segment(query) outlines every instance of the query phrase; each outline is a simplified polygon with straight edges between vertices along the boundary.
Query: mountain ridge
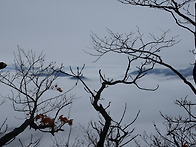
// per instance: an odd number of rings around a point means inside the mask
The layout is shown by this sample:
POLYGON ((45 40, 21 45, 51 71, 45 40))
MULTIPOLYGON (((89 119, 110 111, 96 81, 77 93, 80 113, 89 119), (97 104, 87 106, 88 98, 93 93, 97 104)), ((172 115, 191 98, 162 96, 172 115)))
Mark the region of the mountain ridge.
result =
MULTIPOLYGON (((175 74, 172 70, 168 69, 159 68, 155 68, 151 70, 146 72, 148 74, 160 75, 167 76, 177 76, 176 73, 175 74)), ((192 75, 193 71, 193 67, 191 66, 187 67, 189 68, 179 69, 177 70, 185 77, 193 76, 192 75)), ((138 71, 134 71, 129 74, 135 75, 139 72, 138 71)))

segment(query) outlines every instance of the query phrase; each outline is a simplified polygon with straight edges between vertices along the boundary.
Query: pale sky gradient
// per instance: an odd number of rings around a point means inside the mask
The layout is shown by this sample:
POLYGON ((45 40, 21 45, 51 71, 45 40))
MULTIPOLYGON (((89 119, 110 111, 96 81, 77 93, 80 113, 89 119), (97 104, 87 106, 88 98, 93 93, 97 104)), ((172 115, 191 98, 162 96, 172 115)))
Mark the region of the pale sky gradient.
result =
MULTIPOLYGON (((31 49, 38 54, 42 51, 46 56, 47 62, 56 61, 59 66, 62 62, 65 66, 81 66, 85 63, 88 68, 84 72, 89 78, 88 84, 96 89, 99 87, 98 69, 102 67, 104 74, 106 71, 108 77, 110 76, 120 78, 124 72, 124 68, 126 68, 127 59, 122 56, 109 55, 94 63, 95 58, 85 53, 84 50, 93 52, 92 48, 90 35, 92 31, 101 37, 107 36, 106 27, 114 32, 119 33, 124 33, 135 32, 138 26, 145 35, 149 33, 160 34, 160 30, 166 30, 171 29, 170 33, 172 37, 178 35, 181 42, 172 48, 167 49, 162 53, 164 60, 178 68, 185 68, 194 62, 194 56, 188 51, 194 49, 194 40, 192 34, 178 27, 170 15, 163 11, 126 5, 121 4, 115 0, 55 0, 0 0, 0 54, 1 58, 0 61, 4 61, 10 65, 14 60, 13 52, 17 50, 17 45, 27 50, 31 49)), ((139 109, 143 110, 138 120, 136 126, 138 132, 142 132, 145 128, 152 130, 153 127, 152 122, 161 122, 159 110, 174 116, 179 113, 184 114, 174 106, 174 100, 189 95, 191 98, 193 95, 192 91, 179 80, 176 78, 169 79, 162 77, 150 77, 141 82, 146 86, 156 86, 157 83, 160 84, 160 89, 154 93, 142 92, 133 86, 119 86, 113 87, 104 93, 103 97, 105 98, 104 105, 112 100, 111 113, 115 117, 121 114, 125 102, 128 103, 129 118, 133 118, 139 109)), ((90 104, 89 97, 80 85, 75 91, 77 97, 81 97, 73 103, 72 114, 74 121, 76 127, 78 123, 87 124, 89 120, 96 118, 94 110, 90 104), (84 115, 89 117, 84 119, 84 115)), ((11 110, 3 112, 5 117, 7 113, 14 115, 11 110)), ((60 80, 63 85, 64 80, 60 80)), ((75 130, 76 135, 78 130, 75 130)), ((0 109, 4 109, 5 106, 0 109)))
MULTIPOLYGON (((171 35, 175 36, 179 34, 179 39, 191 38, 183 41, 173 49, 167 49, 167 51, 163 52, 167 58, 167 60, 177 66, 185 66, 195 58, 187 51, 193 48, 193 37, 185 31, 176 25, 170 15, 163 11, 131 6, 129 5, 124 5, 114 0, 101 0, 97 1, 93 0, 86 0, 80 1, 74 0, 70 1, 38 0, 31 1, 21 0, 14 1, 10 0, 2 0, 0 3, 0 17, 1 21, 0 28, 0 40, 1 60, 9 61, 13 61, 13 51, 15 51, 18 45, 22 48, 29 50, 29 48, 39 53, 39 51, 43 51, 47 56, 49 61, 57 61, 58 64, 63 63, 66 65, 75 65, 80 66, 84 63, 88 65, 95 59, 83 52, 83 50, 89 51, 92 46, 90 37, 91 31, 97 34, 101 37, 107 36, 106 28, 110 28, 113 32, 122 33, 127 33, 136 31, 136 26, 140 27, 141 31, 146 35, 149 33, 159 34, 161 30, 166 30, 171 29, 171 35), (173 58, 177 51, 178 55, 173 58), (184 57, 186 52, 187 59, 184 57)), ((124 62, 118 58, 118 60, 110 56, 112 62, 119 63, 124 62)), ((100 64, 107 64, 104 59, 100 64)))

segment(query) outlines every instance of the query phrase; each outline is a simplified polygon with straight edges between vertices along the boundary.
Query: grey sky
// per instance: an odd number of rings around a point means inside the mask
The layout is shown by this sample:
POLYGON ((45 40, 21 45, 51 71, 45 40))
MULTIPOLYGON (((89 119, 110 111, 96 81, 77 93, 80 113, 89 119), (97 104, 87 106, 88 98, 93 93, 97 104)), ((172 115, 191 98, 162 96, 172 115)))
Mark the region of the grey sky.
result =
MULTIPOLYGON (((56 61, 59 63, 63 63, 66 65, 79 65, 84 63, 88 65, 93 61, 93 58, 82 51, 85 50, 89 51, 91 46, 90 41, 90 33, 92 31, 102 37, 107 36, 105 28, 108 28, 115 32, 122 33, 126 33, 136 31, 136 26, 140 27, 141 31, 145 34, 151 32, 155 34, 160 34, 160 29, 164 30, 171 29, 171 35, 182 35, 178 37, 181 39, 185 36, 191 39, 189 40, 183 41, 173 49, 167 49, 167 51, 163 52, 170 62, 172 62, 176 65, 186 66, 184 65, 193 61, 189 60, 186 60, 194 57, 187 51, 193 48, 192 40, 192 36, 188 34, 177 26, 175 25, 174 21, 170 16, 170 15, 162 11, 138 7, 133 7, 128 5, 124 5, 114 0, 102 0, 98 1, 92 0, 74 1, 64 1, 40 0, 31 1, 19 0, 15 1, 9 0, 2 0, 0 3, 0 17, 1 21, 0 30, 0 50, 2 50, 1 56, 1 60, 8 60, 12 61, 12 54, 17 45, 25 49, 31 49, 37 52, 42 51, 47 55, 49 61, 56 61), (177 50, 178 55, 182 62, 176 61, 178 57, 172 58, 177 50), (184 58, 185 53, 188 53, 185 55, 189 58, 184 58)), ((114 60, 111 62, 120 62, 120 60, 114 60)), ((106 63, 104 59, 101 63, 102 64, 106 63)))
MULTIPOLYGON (((63 63, 66 66, 81 66, 84 64, 91 67, 99 67, 91 70, 87 69, 85 73, 89 72, 90 77, 89 84, 98 89, 98 68, 103 68, 103 72, 108 72, 114 77, 120 77, 125 71, 121 69, 126 67, 127 59, 122 56, 108 55, 96 63, 92 63, 95 59, 82 50, 92 51, 91 39, 90 38, 91 31, 102 37, 107 36, 106 28, 110 29, 114 32, 123 33, 127 33, 136 31, 136 25, 140 28, 141 32, 148 36, 148 33, 160 34, 160 30, 166 30, 171 29, 170 33, 172 37, 178 35, 181 42, 172 48, 167 49, 162 53, 164 60, 179 68, 185 68, 194 62, 194 56, 188 51, 194 48, 193 35, 177 26, 171 16, 165 12, 147 8, 136 7, 128 5, 124 5, 114 0, 39 0, 0 0, 0 54, 1 58, 0 61, 4 61, 9 64, 13 62, 13 51, 17 51, 17 45, 27 50, 31 49, 39 54, 42 50, 46 57, 46 61, 55 61, 59 64, 63 63)), ((173 111, 173 101, 178 98, 186 96, 187 92, 191 98, 192 92, 177 79, 171 79, 168 87, 168 81, 161 77, 152 78, 146 78, 142 83, 146 86, 156 86, 157 83, 160 83, 160 89, 154 93, 141 92, 137 89, 132 87, 124 87, 120 90, 119 85, 104 94, 106 105, 110 100, 114 102, 111 107, 117 113, 121 112, 125 102, 129 103, 129 109, 132 117, 139 109, 143 110, 138 122, 142 126, 144 122, 143 120, 147 118, 146 122, 152 124, 152 119, 159 121, 160 117, 158 110, 169 112, 172 116, 180 111, 173 111), (110 96, 111 93, 118 91, 114 97, 110 96), (118 96, 124 100, 114 99, 118 96), (140 97, 148 100, 139 99, 140 97), (163 108, 167 105, 167 109, 163 108)), ((89 116, 91 119, 95 113, 91 106, 87 95, 81 87, 75 89, 83 91, 76 95, 81 98, 82 104, 80 99, 75 102, 72 109, 72 115, 77 125, 79 121, 87 123, 90 119, 82 120, 84 112, 92 112, 89 116), (78 104, 83 110, 77 112, 78 104)), ((140 126, 139 129, 143 131, 140 126)))

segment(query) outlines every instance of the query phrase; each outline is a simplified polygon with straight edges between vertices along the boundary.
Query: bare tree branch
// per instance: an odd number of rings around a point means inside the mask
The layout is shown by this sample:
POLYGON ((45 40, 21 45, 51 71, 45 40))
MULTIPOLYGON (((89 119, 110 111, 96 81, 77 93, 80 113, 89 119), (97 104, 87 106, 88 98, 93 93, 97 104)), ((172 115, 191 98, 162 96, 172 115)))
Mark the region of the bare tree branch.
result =
POLYGON ((196 27, 196 23, 194 20, 195 14, 192 9, 192 11, 190 11, 190 7, 192 5, 193 7, 195 0, 179 0, 181 1, 173 0, 117 0, 120 2, 124 4, 128 4, 137 6, 153 8, 163 10, 170 13, 174 19, 176 23, 176 24, 194 34, 195 34, 194 27, 195 25, 196 27), (190 23, 190 27, 189 25, 190 23))
POLYGON ((51 63, 45 67, 44 58, 45 56, 42 54, 36 56, 33 51, 26 52, 18 46, 18 54, 15 54, 15 61, 14 65, 15 69, 14 71, 8 71, 0 74, 0 83, 4 84, 12 89, 12 95, 7 97, 7 98, 11 100, 15 111, 21 112, 25 113, 26 118, 22 124, 17 128, 6 134, 0 138, 0 147, 12 140, 21 133, 28 127, 40 130, 40 131, 45 132, 51 133, 53 136, 55 132, 63 131, 62 127, 66 124, 71 125, 73 120, 58 114, 65 108, 65 107, 72 103, 73 97, 67 97, 66 94, 72 90, 75 86, 75 85, 66 91, 63 91, 61 87, 57 84, 56 80, 57 80, 59 73, 56 71, 62 70, 63 66, 55 67, 55 63, 51 63), (50 112, 54 112, 54 117, 46 115, 50 112), (49 96, 46 94, 50 92, 49 96), (53 90, 53 94, 51 93, 53 90))

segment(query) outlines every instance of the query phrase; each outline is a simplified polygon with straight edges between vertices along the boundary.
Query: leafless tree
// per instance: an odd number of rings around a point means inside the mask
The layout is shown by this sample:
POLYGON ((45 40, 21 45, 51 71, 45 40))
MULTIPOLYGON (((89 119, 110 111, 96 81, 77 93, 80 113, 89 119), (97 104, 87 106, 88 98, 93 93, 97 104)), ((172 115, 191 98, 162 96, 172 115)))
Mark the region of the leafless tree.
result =
MULTIPOLYGON (((135 118, 133 121, 127 124, 123 124, 123 120, 125 116, 126 110, 126 105, 124 110, 123 113, 123 114, 119 121, 117 122, 112 119, 111 124, 109 128, 108 132, 105 138, 105 141, 104 146, 109 147, 125 146, 135 139, 138 135, 139 134, 134 134, 134 128, 130 128, 134 122, 135 122, 139 115, 139 110, 135 118)), ((92 120, 89 124, 88 128, 83 128, 85 134, 85 138, 88 146, 93 145, 91 146, 96 146, 98 145, 99 137, 100 132, 104 126, 104 121, 100 115, 98 122, 93 122, 92 120)))
POLYGON ((120 2, 124 4, 127 4, 136 6, 147 7, 151 8, 158 9, 165 11, 171 14, 175 21, 177 25, 185 29, 194 34, 195 34, 195 31, 194 31, 196 23, 195 20, 194 6, 195 0, 117 0, 120 2))
MULTIPOLYGON (((0 146, 2 146, 8 143, 13 140, 28 127, 32 128, 39 131, 51 133, 53 135, 59 131, 63 131, 63 127, 65 124, 72 125, 72 120, 64 116, 61 111, 67 106, 72 103, 73 97, 68 97, 67 94, 74 86, 67 90, 62 89, 58 84, 57 80, 60 70, 62 70, 63 66, 55 67, 55 63, 51 63, 46 66, 44 60, 45 56, 41 53, 38 57, 33 51, 25 51, 18 46, 18 52, 15 56, 14 66, 15 70, 8 70, 0 74, 0 83, 11 88, 11 95, 6 96, 12 103, 13 107, 16 112, 20 112, 25 114, 24 122, 18 127, 9 132, 7 131, 1 133, 0 146)), ((5 125, 5 122, 2 124, 5 125)), ((36 144, 38 143, 34 142, 36 144)))
MULTIPOLYGON (((180 100, 176 100, 176 104, 184 108, 184 109, 187 113, 187 116, 185 117, 180 116, 180 115, 173 118, 173 117, 166 115, 165 115, 161 113, 161 115, 164 119, 164 126, 165 124, 167 134, 163 134, 156 125, 157 124, 154 124, 157 134, 153 134, 149 135, 145 133, 144 132, 143 139, 148 146, 155 146, 166 147, 164 146, 171 147, 188 147, 195 146, 196 144, 196 137, 195 128, 196 124, 195 115, 195 108, 196 104, 190 101, 188 101, 187 97, 185 98, 180 100)), ((142 146, 136 141, 137 146, 140 147, 142 146)))
MULTIPOLYGON (((154 35, 150 34, 151 40, 146 42, 145 36, 138 28, 136 32, 132 32, 127 34, 119 34, 107 29, 109 37, 101 38, 94 33, 91 35, 93 46, 95 53, 88 53, 93 56, 96 56, 98 61, 103 56, 110 53, 125 54, 128 58, 128 65, 125 71, 124 78, 120 80, 116 80, 107 78, 99 70, 101 85, 98 90, 93 90, 80 78, 81 70, 75 73, 72 71, 73 75, 77 77, 81 81, 84 86, 86 91, 91 95, 91 103, 96 111, 102 116, 100 123, 91 123, 91 127, 98 133, 98 137, 87 129, 87 138, 91 143, 91 145, 102 147, 108 145, 108 140, 110 145, 117 146, 123 145, 118 143, 120 137, 123 140, 125 136, 119 135, 118 132, 124 129, 117 122, 113 120, 109 113, 108 109, 110 105, 104 107, 100 101, 102 92, 110 87, 119 84, 126 84, 128 85, 133 84, 140 89, 145 90, 149 90, 140 86, 137 81, 147 74, 147 71, 152 70, 155 65, 160 65, 173 71, 190 89, 195 95, 196 93, 195 86, 174 67, 162 59, 160 53, 163 49, 171 47, 178 43, 177 36, 172 37, 168 37, 169 31, 162 32, 162 35, 158 37, 154 35), (134 77, 130 76, 129 72, 131 63, 138 61, 142 64, 138 66, 138 74, 134 77), (110 133, 118 133, 117 139, 110 133)), ((166 146, 173 146, 184 147, 195 146, 195 117, 195 108, 196 104, 187 100, 187 97, 181 100, 177 100, 176 104, 184 108, 187 113, 187 117, 184 118, 181 116, 173 118, 166 115, 161 114, 165 121, 165 125, 168 133, 163 135, 155 125, 154 125, 157 132, 158 133, 150 136, 146 134, 142 137, 148 146, 157 146, 161 147, 166 146)), ((195 35, 195 31, 194 30, 196 26, 194 9, 193 5, 196 0, 183 0, 179 1, 171 0, 118 0, 120 3, 131 5, 159 9, 170 13, 177 25, 195 35)), ((135 143, 139 146, 143 146, 137 142, 135 143)), ((150 90, 156 90, 155 88, 150 90)))
POLYGON ((158 87, 157 85, 155 88, 145 88, 138 84, 137 81, 141 79, 145 76, 146 72, 150 71, 154 67, 154 63, 150 61, 147 59, 139 66, 138 67, 138 74, 134 77, 132 77, 129 73, 131 63, 138 59, 138 57, 137 57, 130 59, 128 57, 128 64, 123 78, 119 80, 117 80, 106 78, 106 76, 101 73, 101 70, 99 70, 99 73, 101 85, 99 89, 97 90, 91 90, 91 89, 85 82, 81 77, 82 77, 82 71, 84 67, 80 70, 79 67, 75 73, 71 68, 71 71, 72 75, 76 77, 83 84, 86 91, 88 93, 91 95, 90 101, 95 110, 101 115, 99 123, 92 123, 91 121, 91 127, 97 132, 98 136, 98 137, 95 136, 90 133, 92 132, 86 131, 88 139, 90 140, 90 144, 88 145, 100 146, 98 147, 109 146, 123 146, 127 144, 134 139, 137 135, 133 135, 132 137, 127 140, 126 139, 126 138, 131 136, 133 132, 133 130, 128 130, 133 123, 134 123, 137 118, 139 113, 137 114, 135 119, 124 127, 121 124, 122 120, 123 120, 126 109, 125 110, 120 121, 116 121, 111 117, 108 108, 111 107, 109 103, 108 106, 103 106, 101 102, 102 98, 101 96, 104 90, 105 90, 111 86, 114 86, 119 84, 134 85, 140 89, 143 90, 155 91, 158 87))

